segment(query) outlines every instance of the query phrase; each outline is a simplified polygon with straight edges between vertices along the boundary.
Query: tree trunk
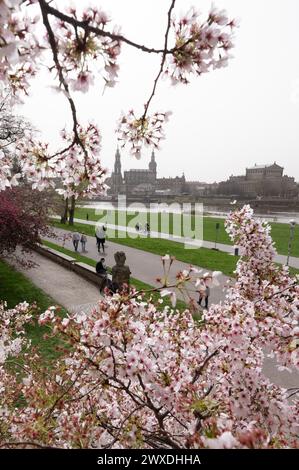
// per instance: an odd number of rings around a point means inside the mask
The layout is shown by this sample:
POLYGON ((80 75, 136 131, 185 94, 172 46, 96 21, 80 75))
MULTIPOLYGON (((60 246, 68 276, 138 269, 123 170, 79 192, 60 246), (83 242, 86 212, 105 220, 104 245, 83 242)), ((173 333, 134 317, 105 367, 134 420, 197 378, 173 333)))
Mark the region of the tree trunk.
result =
POLYGON ((68 219, 69 208, 68 205, 68 198, 66 198, 65 201, 64 211, 62 216, 61 217, 61 221, 59 221, 63 224, 67 224, 66 223, 68 219))
POLYGON ((74 220, 75 204, 75 196, 72 196, 71 199, 71 204, 69 212, 69 225, 74 225, 74 220))

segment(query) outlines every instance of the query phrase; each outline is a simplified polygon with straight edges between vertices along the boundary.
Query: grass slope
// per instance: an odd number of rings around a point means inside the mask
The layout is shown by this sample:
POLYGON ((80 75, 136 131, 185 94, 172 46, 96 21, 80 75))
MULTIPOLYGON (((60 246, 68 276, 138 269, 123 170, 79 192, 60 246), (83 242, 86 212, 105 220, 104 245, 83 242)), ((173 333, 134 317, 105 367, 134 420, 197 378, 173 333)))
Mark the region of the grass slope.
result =
MULTIPOLYGON (((90 221, 97 221, 103 217, 103 221, 107 219, 107 223, 123 225, 130 222, 133 227, 137 221, 143 224, 149 222, 153 231, 154 229, 148 213, 148 219, 146 214, 139 214, 134 222, 135 214, 126 214, 126 217, 118 211, 102 211, 103 216, 100 211, 93 209, 88 209, 77 207, 75 213, 75 217, 86 220, 87 213, 90 221)), ((216 223, 219 223, 219 227, 217 239, 219 243, 233 245, 225 230, 224 223, 224 219, 204 216, 203 221, 203 240, 214 242, 216 234, 216 223)), ((290 228, 289 224, 270 222, 272 238, 276 245, 277 253, 287 255, 290 232, 290 228)), ((178 235, 185 235, 174 230, 174 217, 177 223, 181 220, 180 226, 184 226, 182 216, 175 214, 169 214, 169 231, 164 229, 161 220, 161 213, 157 215, 157 231, 165 233, 173 234, 174 232, 178 235)), ((295 226, 294 241, 292 245, 291 255, 295 257, 299 257, 299 243, 295 242, 299 240, 299 225, 295 226)), ((195 215, 191 215, 190 230, 194 229, 195 222, 199 223, 195 215)))
MULTIPOLYGON (((29 279, 2 260, 0 260, 0 299, 6 301, 9 308, 13 308, 18 303, 26 301, 30 304, 36 303, 38 308, 38 312, 41 313, 49 307, 58 303, 33 284, 29 279)), ((46 327, 40 327, 36 320, 33 325, 28 325, 26 328, 33 345, 38 347, 39 351, 46 360, 51 360, 58 356, 56 349, 57 340, 53 338, 44 339, 43 336, 50 330, 46 327)), ((62 309, 60 314, 65 315, 66 311, 62 309)))

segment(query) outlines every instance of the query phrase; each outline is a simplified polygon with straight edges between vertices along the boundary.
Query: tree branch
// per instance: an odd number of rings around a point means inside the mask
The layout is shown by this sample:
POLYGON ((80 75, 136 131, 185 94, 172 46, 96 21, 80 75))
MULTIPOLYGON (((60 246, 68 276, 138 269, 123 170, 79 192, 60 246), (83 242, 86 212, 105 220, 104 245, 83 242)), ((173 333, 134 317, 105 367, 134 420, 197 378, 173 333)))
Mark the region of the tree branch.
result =
MULTIPOLYGON (((113 40, 122 42, 142 51, 148 53, 154 53, 159 54, 164 53, 164 49, 158 49, 146 47, 128 39, 122 35, 109 32, 104 30, 97 27, 92 26, 86 21, 81 21, 75 18, 61 12, 55 8, 51 6, 45 2, 42 3, 45 3, 44 9, 47 15, 51 15, 71 25, 75 28, 81 28, 87 32, 91 32, 98 36, 107 37, 113 40)), ((170 51, 167 52, 170 53, 170 51)))
POLYGON ((58 74, 59 80, 65 91, 71 110, 73 121, 73 127, 74 139, 72 144, 66 149, 62 153, 69 149, 77 143, 82 149, 86 159, 88 158, 87 152, 84 145, 79 136, 78 131, 78 127, 79 125, 77 117, 77 113, 74 101, 70 94, 69 87, 64 77, 62 67, 59 61, 58 54, 58 50, 56 40, 48 18, 49 11, 52 7, 47 4, 45 0, 39 0, 39 3, 42 14, 44 24, 48 34, 49 41, 53 56, 53 58, 58 74))
POLYGON ((165 34, 164 48, 160 67, 158 74, 155 79, 153 89, 149 99, 146 104, 144 113, 142 117, 143 122, 144 121, 146 117, 150 104, 155 94, 158 82, 163 71, 167 53, 168 43, 168 38, 171 25, 171 17, 172 11, 175 5, 176 0, 172 0, 171 5, 168 12, 168 17, 167 26, 165 34))
POLYGON ((195 374, 193 378, 192 383, 193 384, 197 381, 200 375, 201 375, 205 368, 208 363, 212 357, 213 357, 218 354, 219 350, 220 349, 216 349, 215 351, 208 356, 206 358, 200 367, 196 369, 195 374))

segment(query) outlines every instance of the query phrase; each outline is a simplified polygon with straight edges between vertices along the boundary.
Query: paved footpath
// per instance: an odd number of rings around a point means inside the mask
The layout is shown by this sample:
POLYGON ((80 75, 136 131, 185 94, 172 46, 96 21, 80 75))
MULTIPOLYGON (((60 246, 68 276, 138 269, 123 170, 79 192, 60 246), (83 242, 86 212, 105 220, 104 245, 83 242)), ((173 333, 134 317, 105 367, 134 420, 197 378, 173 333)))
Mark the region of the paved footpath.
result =
POLYGON ((28 269, 23 268, 18 265, 13 267, 20 271, 38 287, 54 299, 56 303, 66 308, 69 312, 82 311, 80 310, 88 311, 94 306, 101 297, 98 288, 84 279, 80 276, 43 256, 33 251, 30 255, 30 259, 35 262, 38 266, 28 269))
MULTIPOLYGON (((186 244, 191 247, 198 248, 202 247, 211 249, 215 247, 215 242, 207 241, 202 241, 198 240, 159 232, 151 231, 151 236, 155 238, 167 239, 171 241, 186 244)), ((134 233, 136 236, 136 232, 135 228, 122 226, 118 226, 111 224, 106 224, 109 229, 115 229, 129 233, 134 233)), ((232 255, 234 251, 234 247, 232 245, 217 243, 217 249, 223 252, 228 253, 232 255)), ((299 258, 295 257, 290 257, 289 262, 289 266, 294 268, 299 269, 299 258)), ((287 256, 278 254, 275 257, 275 262, 282 264, 285 264, 287 260, 287 256)), ((75 218, 74 222, 93 226, 97 223, 94 221, 87 221, 83 219, 75 218)), ((60 216, 54 216, 51 218, 59 219, 60 221, 60 216)), ((242 254, 242 250, 239 249, 239 253, 242 254)))
MULTIPOLYGON (((118 251, 124 251, 126 255, 126 263, 130 268, 132 277, 152 286, 160 286, 156 279, 163 276, 163 270, 161 256, 113 242, 108 239, 105 244, 106 250, 105 254, 99 254, 97 250, 96 241, 96 237, 87 236, 87 244, 86 246, 88 253, 81 253, 92 259, 97 260, 104 256, 106 260, 106 264, 111 267, 115 265, 114 254, 118 251)), ((229 279, 227 276, 222 275, 220 278, 221 283, 219 287, 215 287, 211 289, 210 302, 217 303, 224 299, 224 295, 223 288, 229 279)), ((62 229, 55 228, 55 232, 61 238, 57 240, 47 239, 70 250, 74 251, 71 238, 64 243, 62 237, 69 232, 62 229)), ((169 278, 170 282, 174 282, 176 273, 189 268, 190 264, 185 263, 175 260, 172 266, 169 278)), ((191 296, 198 301, 198 294, 194 292, 191 296)), ((203 273, 210 272, 197 266, 198 269, 202 269, 203 273)))

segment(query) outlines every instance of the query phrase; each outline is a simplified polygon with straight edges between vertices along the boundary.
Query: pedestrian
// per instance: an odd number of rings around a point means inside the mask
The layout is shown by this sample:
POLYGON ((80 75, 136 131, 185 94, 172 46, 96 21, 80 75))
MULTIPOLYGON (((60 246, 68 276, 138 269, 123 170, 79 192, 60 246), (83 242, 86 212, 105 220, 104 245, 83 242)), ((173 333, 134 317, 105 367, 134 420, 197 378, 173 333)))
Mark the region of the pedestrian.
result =
POLYGON ((81 236, 80 243, 81 241, 82 252, 86 252, 86 248, 87 238, 85 234, 82 234, 81 236))
POLYGON ((81 238, 79 233, 78 232, 74 232, 72 236, 73 245, 76 252, 78 251, 78 247, 80 239, 81 238))
POLYGON ((205 286, 204 290, 200 292, 199 296, 199 300, 198 303, 201 307, 201 303, 203 299, 204 301, 204 308, 207 309, 208 309, 208 304, 210 292, 210 288, 209 286, 205 286))
POLYGON ((107 230, 106 226, 102 225, 103 226, 97 227, 96 232, 96 237, 98 250, 99 254, 102 246, 102 250, 104 254, 105 250, 104 244, 105 246, 106 230, 107 230))
POLYGON ((145 233, 148 234, 150 233, 150 226, 148 222, 145 224, 145 233))
POLYGON ((204 308, 207 309, 208 309, 209 298, 210 294, 210 289, 209 285, 211 280, 211 276, 209 275, 204 275, 202 284, 201 285, 198 291, 199 293, 199 297, 198 304, 200 307, 202 302, 204 299, 204 308))

